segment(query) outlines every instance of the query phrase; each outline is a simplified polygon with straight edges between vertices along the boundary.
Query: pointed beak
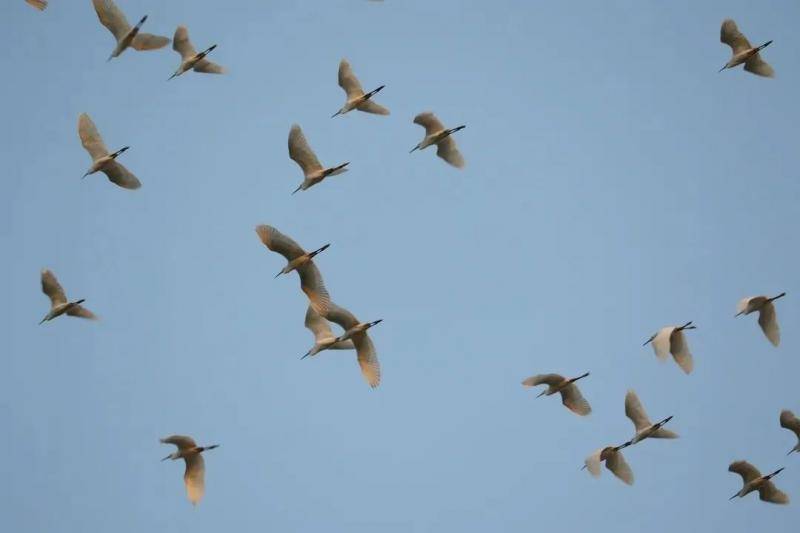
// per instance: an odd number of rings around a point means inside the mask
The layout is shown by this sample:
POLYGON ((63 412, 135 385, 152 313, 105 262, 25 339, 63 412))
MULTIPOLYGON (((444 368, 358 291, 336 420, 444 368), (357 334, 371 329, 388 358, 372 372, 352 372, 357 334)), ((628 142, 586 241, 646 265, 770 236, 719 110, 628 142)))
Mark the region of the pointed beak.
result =
POLYGON ((341 110, 338 111, 330 117, 333 118, 341 114, 341 110))
POLYGON ((737 492, 737 493, 733 495, 733 496, 729 498, 729 501, 734 499, 735 498, 739 495, 739 492, 737 492))
POLYGON ((302 185, 301 185, 291 193, 293 195, 302 189, 302 185))
POLYGON ((167 80, 168 81, 172 80, 174 78, 178 75, 177 71, 171 75, 167 80))
POLYGON ((379 319, 377 320, 372 322, 367 325, 368 329, 369 328, 378 324, 382 322, 383 320, 384 319, 379 319))
POLYGON ((161 458, 161 462, 162 462, 171 458, 171 454, 167 456, 162 459, 161 458))
POLYGON ((652 337, 648 339, 642 346, 646 346, 647 345, 653 341, 654 337, 652 337))
POLYGON ((278 277, 282 274, 283 274, 283 271, 278 272, 276 275, 275 275, 273 279, 277 278, 278 277))
POLYGON ((82 177, 81 179, 83 179, 89 175, 90 175, 90 172, 87 171, 82 177))
POLYGON ((741 315, 744 314, 744 311, 741 311, 739 312, 734 316, 737 317, 741 315))
POLYGON ((306 353, 306 354, 301 357, 301 360, 305 359, 307 357, 311 354, 311 350, 308 350, 310 351, 306 353))
POLYGON ((544 395, 547 391, 548 390, 545 390, 543 391, 536 396, 538 398, 544 395))
POLYGON ((721 68, 718 72, 722 72, 723 71, 727 68, 727 64, 721 68))
POLYGON ((409 153, 412 153, 418 149, 419 149, 419 145, 415 146, 409 153))

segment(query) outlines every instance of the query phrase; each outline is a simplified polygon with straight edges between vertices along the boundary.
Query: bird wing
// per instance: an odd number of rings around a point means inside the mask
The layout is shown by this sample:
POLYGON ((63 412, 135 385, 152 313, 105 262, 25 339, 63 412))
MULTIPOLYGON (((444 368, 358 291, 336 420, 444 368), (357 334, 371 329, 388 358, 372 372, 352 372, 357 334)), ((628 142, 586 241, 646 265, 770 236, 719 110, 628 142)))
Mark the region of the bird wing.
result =
POLYGON ((42 290, 49 298, 53 307, 57 305, 66 303, 67 301, 65 293, 53 272, 48 269, 43 269, 41 275, 42 290))
POLYGON ((463 168, 465 164, 464 158, 457 148, 456 143, 452 136, 448 135, 437 144, 437 155, 456 168, 463 168))
POLYGON ((603 448, 597 450, 587 457, 584 462, 586 468, 593 477, 600 477, 601 473, 601 461, 600 457, 602 452, 605 449, 603 448))
POLYGON ((735 22, 731 19, 727 19, 722 22, 721 30, 720 41, 725 44, 729 45, 732 49, 734 55, 751 48, 753 48, 747 39, 739 30, 735 22))
POLYGON ((93 4, 101 24, 105 26, 115 37, 120 42, 130 31, 131 27, 124 14, 112 0, 93 0, 93 4))
POLYGON ((349 62, 345 59, 341 59, 338 71, 338 83, 341 88, 345 90, 348 99, 356 98, 364 95, 363 88, 353 72, 349 62))
POLYGON ((606 468, 608 469, 619 479, 631 486, 634 482, 633 472, 620 451, 614 451, 612 447, 608 453, 605 460, 606 468))
POLYGON ((256 231, 262 243, 272 251, 280 254, 285 257, 287 261, 291 261, 305 254, 305 250, 295 241, 289 237, 283 234, 274 227, 267 225, 260 225, 256 227, 256 231))
POLYGON ((190 41, 187 27, 182 25, 177 27, 173 39, 173 50, 179 53, 184 61, 198 55, 196 50, 190 41))
POLYGON ((389 115, 390 111, 386 108, 375 102, 371 98, 361 103, 355 108, 360 111, 374 114, 383 115, 389 115))
POLYGON ((771 480, 766 480, 758 486, 759 498, 763 501, 779 504, 789 504, 789 498, 787 494, 777 488, 771 480))
POLYGON ((686 374, 690 374, 693 369, 693 357, 688 347, 683 331, 675 329, 671 334, 671 348, 670 350, 675 361, 686 374))
POLYGON ((774 77, 775 73, 773 67, 762 59, 759 53, 756 53, 745 61, 744 70, 764 77, 774 77))
POLYGON ((414 118, 413 122, 424 127, 426 131, 426 135, 431 135, 445 129, 445 128, 441 121, 431 112, 424 112, 419 114, 414 118))
POLYGON ((742 477, 745 484, 761 477, 760 471, 749 462, 740 460, 731 463, 728 468, 729 472, 737 473, 742 477))
POLYGON ((369 336, 365 331, 357 334, 353 335, 353 340, 357 353, 357 358, 363 376, 371 388, 376 388, 380 382, 380 366, 374 345, 369 336))
POLYGON ((346 331, 359 324, 359 320, 348 310, 330 301, 328 308, 328 313, 325 315, 328 320, 337 324, 346 331))
POLYGON ((577 385, 572 383, 561 389, 560 393, 562 398, 563 405, 578 415, 585 416, 591 413, 591 408, 587 400, 582 395, 577 385))
POLYGON ((634 424, 637 431, 639 431, 652 425, 650 420, 637 395, 633 390, 629 390, 626 395, 625 400, 625 411, 626 415, 634 424))
POLYGON ((184 457, 186 468, 184 476, 184 480, 188 498, 191 503, 196 505, 202 498, 204 494, 204 482, 205 464, 201 453, 193 453, 184 457))
POLYGON ((759 315, 758 322, 765 335, 774 346, 778 346, 780 342, 780 331, 776 315, 775 307, 772 302, 767 302, 759 309, 759 315))
POLYGON ((115 160, 113 160, 102 166, 104 167, 100 170, 105 173, 111 182, 123 188, 133 190, 137 189, 141 187, 141 183, 136 176, 132 173, 123 165, 115 160))
POLYGON ((312 260, 310 260, 296 269, 299 275, 300 279, 301 288, 308 297, 311 305, 320 315, 325 316, 328 312, 330 301, 330 297, 320 272, 312 260))
MULTIPOLYGON (((314 310, 313 306, 309 305, 305 318, 305 325, 314 335, 316 344, 322 340, 335 338, 329 322, 314 310)), ((326 349, 354 349, 355 347, 351 339, 348 339, 343 341, 338 341, 326 349)))
POLYGON ((193 68, 194 72, 217 74, 221 74, 225 73, 225 68, 222 66, 206 59, 202 59, 195 64, 193 68))
POLYGON ((167 37, 146 33, 139 32, 134 38, 131 45, 134 49, 141 51, 154 50, 162 48, 170 43, 170 39, 167 37))
POLYGON ((301 168, 306 176, 316 171, 322 170, 323 168, 307 141, 299 125, 295 124, 291 128, 288 140, 288 145, 290 158, 296 162, 301 168))
POLYGON ((102 139, 94 123, 86 113, 83 113, 79 116, 78 131, 83 147, 87 150, 94 161, 109 155, 109 151, 102 139))
POLYGON ((788 429, 794 432, 800 440, 800 418, 794 415, 792 411, 788 410, 782 410, 780 414, 780 426, 784 428, 788 429))
POLYGON ((94 320, 97 318, 96 315, 81 305, 74 305, 65 313, 70 316, 94 320))
POLYGON ((650 438, 654 438, 671 439, 679 438, 679 435, 676 433, 661 426, 659 429, 649 435, 650 438))
POLYGON ((164 438, 160 439, 160 442, 166 444, 172 444, 177 446, 181 451, 197 447, 196 443, 193 438, 188 436, 178 435, 174 435, 164 438))
POLYGON ((49 3, 45 0, 26 0, 27 3, 32 6, 40 10, 41 11, 45 10, 48 4, 49 3))
POLYGON ((671 326, 660 329, 652 339, 651 344, 652 342, 653 349, 657 358, 663 361, 669 357, 670 353, 670 338, 672 333, 675 328, 671 326))
POLYGON ((562 375, 551 373, 549 374, 545 374, 535 375, 524 380, 522 383, 523 386, 532 387, 537 386, 542 384, 546 384, 550 386, 556 386, 562 383, 565 379, 562 375))

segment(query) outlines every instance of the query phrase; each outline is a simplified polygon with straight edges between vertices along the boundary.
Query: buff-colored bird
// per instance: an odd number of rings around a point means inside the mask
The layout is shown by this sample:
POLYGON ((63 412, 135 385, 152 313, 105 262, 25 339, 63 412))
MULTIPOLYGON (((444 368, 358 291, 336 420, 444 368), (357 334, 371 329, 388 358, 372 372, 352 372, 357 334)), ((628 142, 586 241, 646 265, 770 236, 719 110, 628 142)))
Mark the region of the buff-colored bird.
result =
POLYGON ((139 51, 155 50, 164 47, 170 42, 169 38, 140 32, 141 27, 147 19, 147 14, 142 18, 135 27, 131 27, 123 13, 113 0, 93 0, 93 4, 101 24, 107 28, 115 37, 117 44, 107 60, 117 57, 129 47, 139 51))
POLYGON ((785 493, 781 491, 769 480, 783 470, 783 467, 766 476, 762 476, 759 470, 747 461, 735 461, 730 464, 728 470, 739 475, 743 478, 743 488, 733 495, 730 500, 739 497, 743 497, 751 492, 755 491, 759 491, 759 498, 763 501, 779 504, 789 504, 789 498, 785 493))
POLYGON ((299 125, 295 124, 291 127, 288 139, 288 146, 290 158, 298 164, 302 170, 304 175, 304 181, 291 193, 294 194, 301 190, 305 190, 321 182, 327 177, 341 174, 348 171, 346 167, 350 162, 346 162, 334 167, 324 168, 311 148, 299 125))
POLYGON ((757 47, 753 47, 747 39, 739 30, 735 22, 731 19, 727 19, 722 22, 720 41, 732 48, 732 57, 719 71, 732 68, 744 63, 744 70, 765 77, 774 77, 774 69, 760 57, 759 52, 773 42, 771 40, 757 47))
POLYGON ((339 85, 346 93, 346 101, 343 107, 332 116, 332 118, 350 111, 354 109, 364 112, 381 115, 389 115, 390 113, 388 109, 378 104, 371 98, 386 86, 382 85, 366 94, 365 93, 359 81, 353 72, 349 63, 346 59, 342 59, 339 66, 338 75, 338 81, 339 85))
POLYGON ((345 350, 356 349, 351 338, 343 341, 339 341, 337 336, 333 334, 330 324, 327 320, 315 311, 313 307, 309 305, 305 318, 305 326, 314 334, 315 340, 315 345, 302 357, 313 356, 321 351, 329 349, 338 350, 345 350))
POLYGON ((652 343, 655 354, 660 360, 665 361, 671 353, 675 361, 686 374, 692 373, 693 367, 693 357, 690 351, 684 335, 683 331, 689 329, 696 329, 691 321, 681 326, 668 326, 661 329, 649 339, 643 346, 652 343))
POLYGON ((544 384, 549 386, 544 390, 536 397, 549 396, 560 392, 563 405, 576 414, 585 416, 591 413, 591 408, 588 402, 582 395, 575 382, 590 375, 589 371, 577 377, 568 379, 561 375, 555 373, 536 375, 526 379, 522 382, 522 386, 533 387, 544 384))
POLYGON ((70 316, 88 319, 95 319, 96 317, 93 313, 81 305, 86 299, 81 299, 71 302, 67 300, 65 293, 52 271, 45 269, 41 271, 41 278, 42 290, 49 298, 51 302, 51 309, 40 322, 40 325, 55 318, 64 314, 70 316))
POLYGON ((637 395, 633 390, 629 390, 626 395, 625 400, 625 412, 627 417, 633 422, 636 432, 633 438, 627 443, 621 446, 623 448, 635 444, 647 438, 656 438, 673 439, 678 437, 677 434, 662 427, 673 418, 670 416, 657 423, 653 424, 647 414, 637 395))
POLYGON ((612 472, 616 477, 631 486, 634 482, 633 472, 626 461, 620 450, 626 446, 614 446, 605 447, 598 450, 585 459, 585 463, 582 469, 587 469, 593 477, 599 477, 601 474, 601 463, 605 462, 606 468, 612 472))
POLYGON ((789 410, 782 410, 779 417, 780 426, 795 433, 798 441, 794 448, 793 448, 786 454, 789 455, 793 452, 800 452, 800 419, 789 410))
POLYGON ((169 459, 173 460, 184 459, 185 463, 185 469, 184 480, 189 501, 195 506, 202 498, 205 491, 205 464, 202 456, 202 452, 220 447, 217 444, 203 447, 197 446, 196 442, 191 437, 179 435, 175 435, 160 439, 160 443, 176 445, 178 449, 174 452, 162 459, 162 461, 169 459))
POLYGON ((413 122, 425 128, 425 138, 413 148, 410 153, 412 153, 416 150, 422 150, 432 145, 437 144, 437 155, 453 166, 459 168, 463 168, 465 164, 464 158, 457 148, 455 141, 450 135, 465 128, 465 124, 448 130, 437 117, 431 112, 424 112, 419 114, 414 118, 413 122))
POLYGON ((328 248, 330 244, 325 245, 315 251, 307 252, 296 242, 273 227, 266 225, 260 225, 254 228, 262 243, 272 251, 281 254, 287 259, 288 263, 275 277, 295 271, 299 274, 302 291, 307 295, 314 310, 322 316, 326 316, 330 302, 330 297, 323 281, 321 274, 312 259, 318 254, 328 248))
POLYGON ((173 40, 173 49, 181 55, 182 61, 178 68, 168 80, 168 81, 190 70, 201 73, 221 74, 225 73, 225 68, 204 58, 217 47, 216 43, 203 51, 198 53, 190 41, 188 33, 188 29, 184 26, 179 26, 176 30, 173 40))
POLYGON ((124 188, 133 190, 141 187, 141 183, 136 176, 120 163, 115 160, 118 156, 128 150, 128 145, 113 153, 110 153, 91 118, 84 112, 79 118, 78 132, 83 146, 92 158, 92 164, 82 178, 102 170, 112 183, 124 188))
POLYGON ((45 10, 47 8, 48 4, 49 3, 45 0, 26 0, 27 3, 32 6, 41 11, 45 10))
POLYGON ((787 294, 783 292, 774 297, 762 296, 748 297, 743 299, 738 303, 736 316, 745 315, 758 311, 759 315, 758 322, 763 332, 769 341, 776 347, 780 344, 780 330, 773 301, 783 297, 787 294))

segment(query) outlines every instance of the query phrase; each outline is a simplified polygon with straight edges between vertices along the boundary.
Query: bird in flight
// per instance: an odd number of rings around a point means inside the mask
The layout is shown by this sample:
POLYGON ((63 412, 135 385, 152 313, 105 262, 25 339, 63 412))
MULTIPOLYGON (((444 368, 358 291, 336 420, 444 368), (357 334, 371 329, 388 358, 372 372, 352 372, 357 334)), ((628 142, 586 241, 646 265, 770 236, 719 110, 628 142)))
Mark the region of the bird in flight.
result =
POLYGON ((672 419, 672 415, 666 418, 657 423, 652 423, 638 397, 633 390, 629 390, 626 395, 625 400, 625 412, 627 417, 633 422, 636 432, 633 438, 622 446, 622 448, 635 444, 648 438, 656 438, 673 439, 678 437, 677 434, 662 427, 672 419))
POLYGON ((563 405, 573 412, 581 416, 585 416, 591 413, 591 408, 587 400, 585 400, 575 382, 590 375, 589 371, 577 377, 568 379, 561 375, 553 373, 536 375, 526 379, 521 384, 526 387, 532 387, 544 384, 548 385, 547 389, 543 390, 536 398, 546 395, 549 396, 558 393, 562 394, 561 395, 563 405))
POLYGON ((771 40, 757 47, 753 47, 747 39, 739 30, 735 22, 729 18, 722 22, 720 42, 726 44, 732 48, 732 57, 719 71, 732 68, 744 63, 744 70, 763 77, 774 77, 774 69, 766 62, 761 57, 759 52, 771 44, 771 40))
POLYGON ((343 107, 332 116, 332 118, 341 114, 345 114, 354 109, 364 112, 381 115, 389 115, 390 113, 388 109, 378 104, 371 98, 386 86, 382 85, 366 94, 365 93, 359 81, 353 72, 349 63, 346 59, 342 59, 339 66, 338 75, 338 80, 339 86, 346 92, 346 101, 343 107))
POLYGON ((93 313, 81 305, 86 299, 80 299, 72 302, 68 301, 64 291, 53 272, 48 269, 43 269, 41 275, 42 292, 48 296, 51 302, 51 309, 40 322, 40 325, 55 318, 64 314, 70 316, 88 319, 95 319, 96 317, 93 313))
POLYGON ((334 167, 324 168, 311 148, 302 131, 299 125, 295 124, 290 129, 288 141, 288 146, 290 158, 298 164, 304 173, 304 180, 293 192, 293 194, 301 190, 305 190, 319 183, 327 177, 341 174, 348 171, 345 167, 349 164, 349 161, 334 167))
POLYGON ((775 308, 773 302, 778 299, 783 297, 787 294, 783 292, 778 295, 773 297, 763 296, 748 297, 741 300, 738 304, 736 317, 749 314, 758 311, 759 315, 758 322, 764 334, 771 343, 777 347, 780 343, 780 331, 775 308))
POLYGON ((178 68, 168 80, 168 81, 190 70, 201 73, 221 74, 225 73, 225 68, 204 58, 217 47, 216 43, 203 51, 198 53, 190 41, 188 33, 188 29, 184 26, 179 26, 176 30, 173 40, 173 49, 181 55, 182 61, 178 68))
POLYGON ((790 450, 787 454, 788 455, 794 452, 800 452, 800 419, 789 410, 782 410, 779 417, 780 426, 793 432, 794 432, 797 437, 798 441, 795 447, 790 450))
POLYGON ((117 157, 130 148, 126 146, 110 154, 89 114, 84 113, 79 116, 78 132, 83 146, 92 158, 92 164, 83 177, 102 171, 112 183, 127 189, 137 189, 141 187, 141 183, 136 176, 120 163, 116 161, 117 157))
POLYGON ((608 446, 598 450, 585 459, 585 463, 582 469, 587 469, 593 477, 599 477, 601 474, 601 463, 604 462, 607 469, 611 471, 618 479, 629 485, 633 485, 634 479, 633 472, 622 454, 621 450, 624 446, 608 446))
POLYGON ((759 491, 759 498, 763 501, 779 504, 789 504, 789 498, 786 494, 778 489, 771 480, 775 476, 783 470, 783 467, 766 476, 762 476, 759 470, 747 461, 740 460, 730 463, 728 470, 739 475, 743 478, 743 488, 733 495, 730 500, 739 497, 743 497, 751 492, 755 491, 759 491))
POLYGON ((198 446, 192 437, 177 435, 173 435, 159 440, 164 444, 172 444, 176 446, 178 450, 161 459, 164 461, 169 459, 173 460, 184 459, 185 463, 184 481, 189 501, 195 506, 202 498, 205 491, 205 464, 202 456, 202 452, 218 448, 218 444, 202 447, 198 446))
POLYGON ((108 60, 117 57, 129 47, 139 51, 143 51, 159 49, 165 46, 170 42, 169 38, 152 34, 139 32, 147 18, 147 14, 139 21, 135 27, 131 27, 123 13, 113 0, 93 0, 94 7, 100 21, 114 36, 117 43, 108 60))
POLYGON ((681 326, 668 326, 661 329, 647 340, 643 346, 652 343, 653 348, 656 355, 662 361, 667 359, 671 353, 673 358, 683 371, 687 374, 691 373, 693 369, 693 357, 688 347, 683 331, 689 329, 696 329, 692 322, 688 322, 681 326))
POLYGON ((457 168, 463 168, 465 164, 464 158, 459 151, 454 140, 451 135, 467 126, 461 125, 451 129, 447 129, 439 119, 431 112, 424 112, 419 114, 414 118, 413 122, 425 128, 425 135, 422 141, 415 146, 410 152, 411 154, 416 150, 422 150, 432 145, 437 144, 437 155, 448 163, 457 168))

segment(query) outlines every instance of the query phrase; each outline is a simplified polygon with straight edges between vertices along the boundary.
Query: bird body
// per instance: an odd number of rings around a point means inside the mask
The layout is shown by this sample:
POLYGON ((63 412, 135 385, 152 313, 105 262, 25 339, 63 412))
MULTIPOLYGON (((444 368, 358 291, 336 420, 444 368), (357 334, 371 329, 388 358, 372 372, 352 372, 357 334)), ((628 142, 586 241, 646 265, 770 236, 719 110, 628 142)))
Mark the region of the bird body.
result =
POLYGON ((758 311, 759 315, 758 322, 763 332, 769 341, 776 347, 780 344, 780 330, 773 301, 783 297, 787 294, 783 292, 778 295, 773 297, 763 296, 747 297, 743 299, 738 303, 736 316, 745 315, 758 311))
POLYGON ((605 462, 606 468, 612 472, 616 477, 628 485, 632 485, 634 480, 633 472, 622 454, 621 449, 625 446, 608 446, 598 450, 586 458, 583 469, 587 469, 593 477, 599 477, 601 473, 601 463, 605 462))
POLYGON ((672 415, 666 418, 657 423, 653 424, 647 414, 637 395, 633 390, 629 390, 626 395, 625 402, 625 412, 627 417, 633 422, 636 432, 632 439, 621 447, 623 448, 637 443, 648 438, 662 438, 669 439, 678 438, 677 434, 662 427, 672 419, 672 415))
POLYGON ((203 51, 198 53, 189 38, 188 29, 184 26, 179 26, 175 32, 173 40, 173 49, 181 55, 182 61, 178 68, 169 79, 179 76, 190 70, 201 73, 224 74, 225 68, 204 58, 217 47, 216 43, 203 51))
POLYGON ((526 379, 522 383, 523 386, 532 387, 544 384, 549 386, 536 397, 540 397, 544 395, 549 396, 557 393, 561 394, 563 405, 576 414, 583 416, 587 415, 592 412, 589 404, 582 395, 575 382, 590 375, 589 371, 577 377, 568 379, 561 375, 553 373, 536 375, 526 379))
POLYGON ((451 135, 467 126, 463 125, 453 128, 447 129, 439 119, 431 112, 418 113, 413 122, 424 127, 426 131, 423 140, 414 147, 411 151, 422 150, 432 145, 437 145, 437 155, 456 168, 462 168, 465 163, 462 155, 458 150, 455 142, 451 135))
POLYGON ((346 167, 349 163, 349 161, 334 167, 325 168, 319 161, 316 155, 311 148, 299 125, 295 124, 291 127, 288 139, 288 146, 290 158, 298 164, 302 170, 304 175, 304 181, 293 192, 293 194, 301 190, 305 190, 319 183, 327 177, 341 174, 347 171, 346 167))
POLYGON ((389 110, 370 99, 386 86, 382 85, 366 94, 359 81, 354 74, 350 65, 346 59, 342 59, 339 66, 338 77, 339 86, 346 92, 346 101, 343 107, 332 116, 332 118, 342 114, 345 114, 354 109, 369 113, 383 115, 390 115, 389 110))
POLYGON ((159 440, 165 444, 173 444, 177 446, 177 450, 162 459, 162 461, 169 459, 173 460, 184 459, 186 467, 184 477, 184 481, 186 488, 188 498, 194 506, 201 500, 204 494, 205 484, 204 478, 205 470, 205 464, 201 453, 219 447, 217 444, 203 447, 197 446, 196 442, 191 437, 179 435, 173 435, 159 440))
POLYGON ((720 70, 730 69, 744 63, 744 70, 765 77, 774 77, 774 69, 760 57, 759 52, 773 42, 769 41, 757 47, 753 47, 747 39, 739 30, 735 22, 730 19, 726 19, 722 24, 721 28, 720 41, 732 48, 732 57, 720 70))
POLYGON ((146 15, 132 28, 128 22, 124 14, 112 0, 93 0, 94 7, 100 21, 114 36, 117 43, 108 60, 117 57, 129 47, 142 51, 159 49, 167 45, 170 40, 165 37, 140 32, 142 26, 147 19, 146 15))
POLYGON ((743 487, 729 499, 731 500, 737 497, 742 497, 754 491, 758 491, 760 500, 772 503, 781 504, 788 504, 789 500, 788 496, 777 488, 770 480, 784 469, 781 468, 766 476, 762 476, 759 470, 747 461, 734 461, 729 466, 729 471, 740 475, 743 479, 743 487))
POLYGON ((671 353, 673 358, 683 371, 687 374, 691 373, 693 369, 693 357, 688 347, 683 331, 689 329, 697 329, 689 322, 681 326, 668 326, 661 329, 646 342, 645 341, 644 346, 651 342, 656 356, 661 360, 666 360, 671 353))
POLYGON ((323 317, 318 313, 309 304, 305 319, 305 326, 314 334, 315 340, 315 345, 302 357, 313 356, 324 350, 332 349, 337 350, 343 350, 356 349, 352 339, 340 340, 333 333, 328 320, 323 317))
POLYGON ((93 313, 81 305, 86 299, 81 299, 71 302, 67 300, 64 290, 53 273, 47 269, 41 271, 41 277, 42 291, 51 299, 51 309, 40 322, 39 325, 65 314, 69 316, 90 319, 96 318, 93 313))
POLYGON ((798 441, 795 447, 790 450, 787 454, 788 455, 794 452, 800 452, 800 419, 794 415, 792 411, 786 410, 782 410, 779 417, 780 426, 794 432, 797 437, 798 441))
POLYGON ((84 112, 79 118, 78 132, 83 146, 92 158, 92 163, 83 177, 102 171, 112 183, 124 188, 133 190, 141 187, 141 183, 136 176, 120 163, 116 161, 117 157, 129 149, 128 145, 113 153, 110 153, 91 118, 84 112))

